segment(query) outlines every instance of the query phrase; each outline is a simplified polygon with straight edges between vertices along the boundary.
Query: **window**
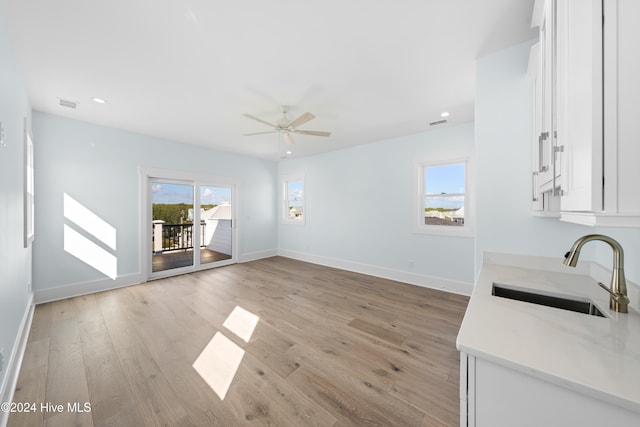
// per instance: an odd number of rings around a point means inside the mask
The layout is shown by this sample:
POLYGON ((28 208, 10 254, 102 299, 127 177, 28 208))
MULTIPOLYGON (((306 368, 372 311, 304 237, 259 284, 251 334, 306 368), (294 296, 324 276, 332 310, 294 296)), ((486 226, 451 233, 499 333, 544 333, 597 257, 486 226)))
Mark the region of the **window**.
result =
POLYGON ((417 169, 418 190, 416 197, 416 220, 414 224, 414 230, 418 232, 453 235, 471 235, 471 228, 468 187, 468 161, 464 159, 449 162, 435 163, 419 163, 417 169))
POLYGON ((24 247, 27 248, 34 240, 35 217, 34 216, 34 149, 30 131, 26 117, 24 120, 24 134, 25 138, 24 143, 24 159, 25 163, 24 168, 24 193, 23 197, 24 209, 24 247))
POLYGON ((283 184, 284 205, 283 214, 283 220, 285 223, 304 224, 305 220, 305 200, 304 188, 305 186, 304 177, 283 177, 283 184))

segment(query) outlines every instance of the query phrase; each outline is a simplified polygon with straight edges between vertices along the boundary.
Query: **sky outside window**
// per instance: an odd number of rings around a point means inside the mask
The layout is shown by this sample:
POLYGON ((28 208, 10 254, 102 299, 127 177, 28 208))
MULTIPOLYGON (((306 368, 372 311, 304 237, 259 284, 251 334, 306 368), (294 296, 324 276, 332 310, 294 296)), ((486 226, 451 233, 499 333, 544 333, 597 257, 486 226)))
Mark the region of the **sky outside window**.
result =
POLYGON ((461 164, 456 164, 439 166, 425 167, 425 191, 427 195, 438 194, 461 193, 465 193, 465 179, 464 172, 465 166, 462 162, 461 164))
POLYGON ((456 210, 464 206, 465 180, 465 163, 437 166, 431 166, 425 167, 424 177, 425 181, 425 208, 439 208, 452 210, 456 210))
POLYGON ((304 185, 303 181, 288 181, 288 201, 290 207, 295 207, 302 206, 303 194, 303 185, 304 185))
MULTIPOLYGON (((182 203, 189 204, 193 204, 193 186, 186 184, 175 184, 154 182, 152 185, 152 202, 158 204, 178 204, 182 203)), ((203 186, 201 193, 201 204, 214 204, 218 205, 222 203, 231 201, 231 187, 215 187, 203 186)))
POLYGON ((223 203, 230 203, 232 195, 232 189, 229 187, 205 186, 200 186, 201 194, 201 199, 200 201, 201 205, 208 205, 212 204, 219 205, 223 203))

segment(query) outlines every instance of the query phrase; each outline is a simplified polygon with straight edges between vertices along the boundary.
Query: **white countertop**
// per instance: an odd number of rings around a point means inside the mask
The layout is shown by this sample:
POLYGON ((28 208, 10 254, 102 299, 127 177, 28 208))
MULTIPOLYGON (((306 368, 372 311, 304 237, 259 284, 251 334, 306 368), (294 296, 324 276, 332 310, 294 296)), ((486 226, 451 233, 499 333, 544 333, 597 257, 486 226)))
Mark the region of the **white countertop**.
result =
POLYGON ((609 297, 592 276, 609 286, 609 278, 604 278, 602 269, 587 262, 579 262, 578 268, 565 267, 558 258, 531 257, 488 253, 474 289, 457 338, 458 350, 502 365, 640 413, 640 292, 635 284, 628 282, 630 302, 628 315, 609 311, 609 297), (494 282, 551 294, 585 297, 593 301, 609 319, 493 296, 492 287, 494 282))

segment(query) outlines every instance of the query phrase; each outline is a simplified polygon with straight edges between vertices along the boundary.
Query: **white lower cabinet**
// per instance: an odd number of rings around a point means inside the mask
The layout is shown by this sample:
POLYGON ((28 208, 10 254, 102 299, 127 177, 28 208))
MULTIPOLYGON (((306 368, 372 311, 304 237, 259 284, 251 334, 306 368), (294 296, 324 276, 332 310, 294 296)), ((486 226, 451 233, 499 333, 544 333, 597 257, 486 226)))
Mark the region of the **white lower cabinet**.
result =
POLYGON ((622 427, 640 427, 640 414, 571 389, 572 383, 561 386, 466 353, 461 352, 461 363, 461 406, 460 423, 461 427, 540 427, 564 427, 568 426, 595 427, 611 426, 622 427))

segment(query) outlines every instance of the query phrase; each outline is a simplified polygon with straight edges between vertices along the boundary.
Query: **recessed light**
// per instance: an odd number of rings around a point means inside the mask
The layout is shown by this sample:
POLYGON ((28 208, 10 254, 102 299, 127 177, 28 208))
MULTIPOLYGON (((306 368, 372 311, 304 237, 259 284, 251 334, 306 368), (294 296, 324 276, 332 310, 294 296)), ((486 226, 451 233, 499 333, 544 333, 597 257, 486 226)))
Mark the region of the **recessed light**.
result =
POLYGON ((287 156, 288 155, 292 154, 292 151, 286 151, 287 156))
POLYGON ((445 111, 441 113, 441 117, 446 117, 450 116, 450 112, 446 111, 445 111))
POLYGON ((106 104, 106 100, 102 99, 102 98, 95 97, 91 99, 93 100, 93 101, 100 104, 106 104))

